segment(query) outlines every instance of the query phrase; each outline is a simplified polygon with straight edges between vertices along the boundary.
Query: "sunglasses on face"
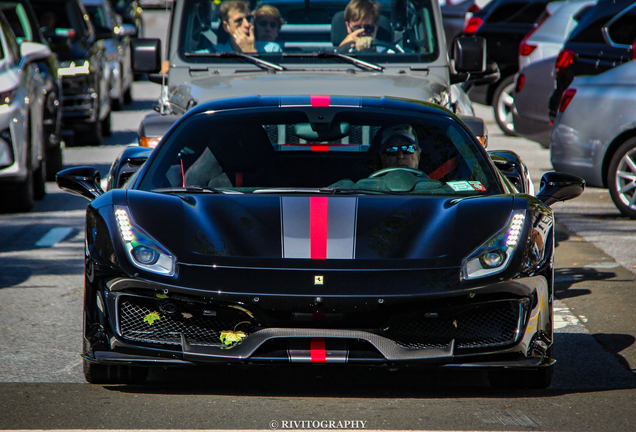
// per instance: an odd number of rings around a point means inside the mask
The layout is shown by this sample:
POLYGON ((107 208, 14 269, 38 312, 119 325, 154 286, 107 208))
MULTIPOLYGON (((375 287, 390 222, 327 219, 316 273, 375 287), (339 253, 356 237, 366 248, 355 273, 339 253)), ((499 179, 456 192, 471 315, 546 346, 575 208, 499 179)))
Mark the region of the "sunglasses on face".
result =
POLYGON ((234 24, 237 26, 240 26, 243 22, 243 20, 247 20, 251 25, 254 21, 254 16, 252 15, 246 15, 248 16, 241 17, 234 20, 234 24))
POLYGON ((362 26, 353 26, 351 27, 352 31, 356 31, 361 29, 364 28, 364 33, 368 33, 369 34, 374 32, 377 26, 375 25, 364 25, 362 26))
POLYGON ((270 29, 277 29, 278 27, 278 23, 274 21, 260 20, 262 21, 257 21, 257 25, 260 27, 266 28, 269 26, 270 29))
POLYGON ((383 152, 384 154, 391 155, 391 156, 395 155, 399 152, 397 151, 402 151, 403 154, 413 154, 420 149, 418 148, 420 147, 413 145, 406 145, 402 146, 395 146, 387 147, 383 152))

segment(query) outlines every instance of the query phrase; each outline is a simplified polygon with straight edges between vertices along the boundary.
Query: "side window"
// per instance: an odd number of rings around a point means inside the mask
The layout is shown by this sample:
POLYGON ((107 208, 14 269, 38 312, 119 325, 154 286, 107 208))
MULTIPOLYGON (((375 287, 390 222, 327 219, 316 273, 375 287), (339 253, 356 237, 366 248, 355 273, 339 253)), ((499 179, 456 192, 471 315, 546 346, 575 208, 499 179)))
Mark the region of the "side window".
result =
POLYGON ((524 7, 528 3, 522 2, 511 2, 503 4, 496 9, 487 17, 486 21, 490 23, 504 22, 514 15, 520 12, 524 7))
POLYGON ((18 4, 13 5, 13 4, 6 7, 2 7, 2 11, 7 19, 11 28, 19 42, 26 41, 33 41, 33 31, 31 27, 25 10, 22 4, 18 4))
POLYGON ((8 27, 4 20, 0 21, 0 25, 4 34, 5 34, 5 38, 7 43, 8 55, 16 65, 20 63, 21 57, 18 43, 9 26, 8 27))
POLYGON ((608 26, 606 31, 611 43, 621 45, 633 45, 636 40, 636 8, 632 7, 629 11, 618 17, 608 26))

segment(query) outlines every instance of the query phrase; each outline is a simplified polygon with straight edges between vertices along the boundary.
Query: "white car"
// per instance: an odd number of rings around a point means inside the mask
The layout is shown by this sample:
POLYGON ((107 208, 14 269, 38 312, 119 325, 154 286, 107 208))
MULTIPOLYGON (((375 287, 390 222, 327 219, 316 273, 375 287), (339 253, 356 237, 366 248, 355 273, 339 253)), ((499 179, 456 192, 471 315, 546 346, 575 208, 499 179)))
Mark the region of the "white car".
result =
POLYGON ((532 63, 551 57, 556 57, 570 32, 577 26, 579 17, 596 3, 596 0, 570 0, 568 1, 560 1, 549 3, 546 9, 549 15, 541 23, 525 36, 520 45, 519 62, 520 70, 532 63))
POLYGON ((2 49, 0 55, 0 188, 4 197, 3 208, 12 211, 29 211, 37 198, 41 199, 45 194, 46 171, 45 152, 43 133, 43 81, 35 62, 51 55, 51 51, 46 45, 30 42, 24 42, 19 45, 4 15, 0 12, 0 41, 2 49))

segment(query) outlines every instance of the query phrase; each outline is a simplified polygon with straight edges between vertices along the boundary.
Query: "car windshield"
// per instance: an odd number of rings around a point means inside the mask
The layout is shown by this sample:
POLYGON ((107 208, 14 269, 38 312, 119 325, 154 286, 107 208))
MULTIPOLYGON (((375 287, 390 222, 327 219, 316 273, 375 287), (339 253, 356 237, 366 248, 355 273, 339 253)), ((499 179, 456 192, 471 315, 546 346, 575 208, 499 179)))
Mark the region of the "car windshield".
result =
MULTIPOLYGON (((372 63, 409 63, 434 61, 439 55, 438 41, 431 0, 380 0, 375 4, 379 7, 378 16, 374 19, 371 13, 358 12, 362 18, 354 19, 348 14, 349 22, 344 17, 348 1, 320 0, 266 0, 258 3, 256 7, 241 11, 231 9, 223 22, 223 2, 204 0, 186 0, 181 17, 179 45, 179 54, 184 61, 198 63, 236 62, 242 59, 225 54, 241 51, 236 48, 242 37, 240 29, 249 27, 245 20, 253 24, 254 44, 252 51, 243 51, 279 64, 292 63, 314 63, 342 61, 336 54, 356 57, 372 63), (354 40, 367 38, 358 45, 354 40), (355 32, 355 38, 348 35, 355 32)), ((375 3, 371 0, 362 0, 363 4, 375 3)))
POLYGON ((322 193, 409 194, 464 196, 500 193, 501 189, 484 152, 476 141, 459 122, 449 116, 431 115, 410 115, 404 111, 351 109, 341 109, 317 113, 294 107, 273 109, 269 107, 200 113, 185 119, 170 133, 155 151, 144 172, 138 188, 142 190, 172 193, 322 193))
POLYGON ((62 0, 34 0, 31 2, 41 28, 42 34, 46 37, 64 37, 68 38, 73 42, 80 40, 87 35, 88 29, 83 19, 89 19, 82 17, 79 9, 74 5, 72 1, 62 0))

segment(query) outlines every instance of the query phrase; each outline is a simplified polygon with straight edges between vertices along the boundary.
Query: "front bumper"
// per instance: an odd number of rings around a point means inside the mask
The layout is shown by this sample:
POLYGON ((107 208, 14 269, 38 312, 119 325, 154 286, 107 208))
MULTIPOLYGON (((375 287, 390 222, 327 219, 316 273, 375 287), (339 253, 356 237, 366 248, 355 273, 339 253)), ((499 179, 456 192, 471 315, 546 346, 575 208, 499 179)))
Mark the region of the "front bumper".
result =
MULTIPOLYGON (((105 288, 97 294, 98 314, 86 328, 84 358, 92 362, 155 366, 179 366, 210 363, 266 364, 327 363, 394 366, 409 365, 477 367, 545 367, 555 362, 546 355, 552 342, 552 304, 547 280, 543 275, 483 287, 484 295, 465 295, 433 299, 429 296, 400 296, 380 303, 374 298, 359 298, 328 309, 319 307, 301 309, 296 301, 281 296, 273 303, 264 296, 236 301, 223 301, 185 295, 170 288, 123 279, 109 280, 105 288), (238 344, 225 345, 220 334, 227 331, 244 333, 238 344), (266 309, 259 306, 260 301, 269 305, 266 309)), ((333 298, 324 298, 324 303, 334 306, 339 302, 333 298)))
POLYGON ((62 117, 64 128, 70 128, 76 121, 93 122, 97 121, 99 114, 99 98, 96 82, 96 77, 90 74, 83 75, 65 76, 62 79, 62 97, 61 99, 62 117))

